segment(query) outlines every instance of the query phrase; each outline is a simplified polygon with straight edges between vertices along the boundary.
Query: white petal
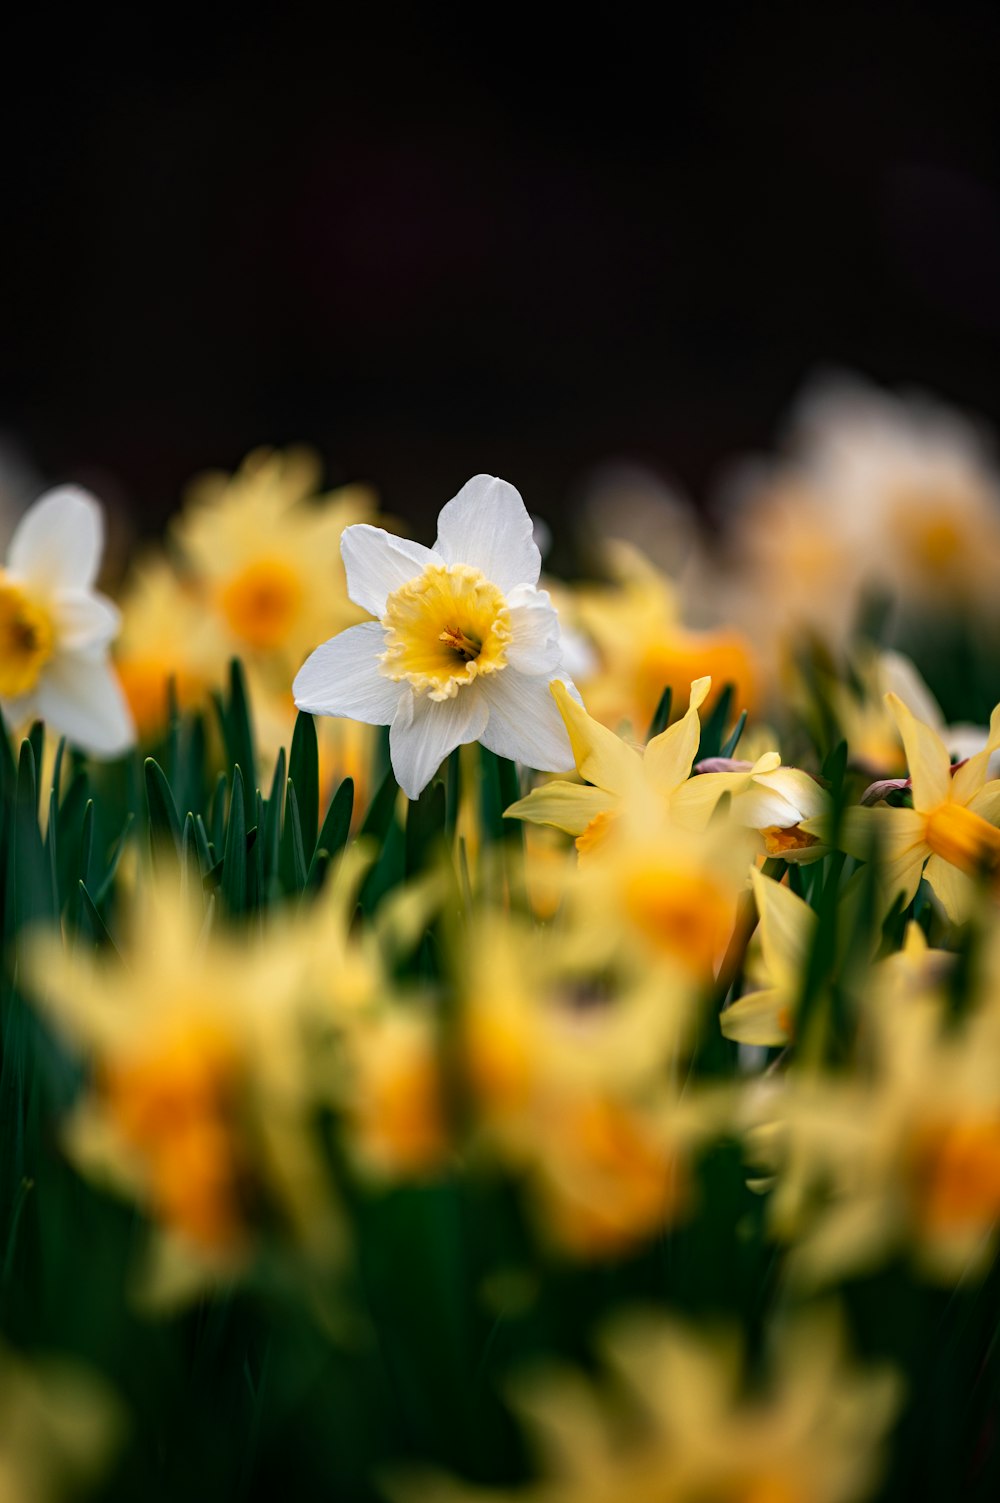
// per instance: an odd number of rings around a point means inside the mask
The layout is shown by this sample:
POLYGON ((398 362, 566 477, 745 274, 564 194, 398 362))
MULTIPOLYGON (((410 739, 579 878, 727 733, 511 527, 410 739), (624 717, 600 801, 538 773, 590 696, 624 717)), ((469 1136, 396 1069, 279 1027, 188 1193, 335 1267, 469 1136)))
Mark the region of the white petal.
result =
POLYGON ((345 528, 341 541, 341 551, 346 573, 348 595, 356 604, 380 617, 384 614, 387 596, 412 579, 421 575, 429 564, 440 564, 443 559, 422 545, 390 534, 383 529, 367 524, 356 524, 345 528))
POLYGON ((293 696, 298 709, 314 714, 348 717, 369 724, 387 725, 391 723, 399 705, 402 685, 385 677, 379 670, 379 657, 385 647, 385 634, 379 622, 369 622, 349 628, 315 649, 293 680, 293 696))
POLYGON ((7 567, 15 575, 41 583, 50 588, 90 589, 97 575, 103 546, 103 515, 99 505, 86 491, 67 485, 51 491, 37 500, 22 517, 15 531, 8 550, 7 567))
POLYGON ((733 813, 738 822, 749 828, 762 829, 771 827, 786 828, 796 825, 802 816, 799 810, 776 790, 766 785, 752 782, 733 802, 733 813))
POLYGON ((517 490, 499 477, 480 475, 472 478, 442 510, 438 519, 438 534, 434 549, 449 563, 465 563, 476 567, 493 583, 506 593, 519 584, 537 585, 541 567, 541 557, 534 539, 531 519, 517 490))
MULTIPOLYGON (((565 772, 573 768, 574 762, 568 734, 546 678, 523 675, 511 666, 482 680, 483 692, 489 702, 490 714, 488 725, 479 738, 484 746, 495 753, 541 771, 565 772)), ((561 674, 557 676, 578 699, 574 686, 561 674)))
POLYGON ((508 597, 512 638, 506 654, 508 664, 519 671, 529 674, 545 674, 548 678, 559 667, 562 659, 562 644, 558 618, 548 593, 527 585, 521 585, 513 590, 508 597))
POLYGON ((400 699, 398 711, 390 729, 390 755, 396 780, 408 798, 415 799, 427 785, 446 756, 458 746, 479 739, 486 725, 489 709, 477 685, 460 689, 452 699, 436 702, 407 690, 400 699))
POLYGON ((119 682, 106 659, 96 660, 85 655, 67 652, 59 654, 47 664, 35 692, 36 711, 52 729, 94 756, 118 756, 134 743, 135 733, 131 715, 119 682))
POLYGON ((61 590, 54 602, 54 614, 59 647, 73 651, 86 651, 92 656, 106 648, 118 633, 121 619, 119 609, 103 595, 83 590, 61 590))

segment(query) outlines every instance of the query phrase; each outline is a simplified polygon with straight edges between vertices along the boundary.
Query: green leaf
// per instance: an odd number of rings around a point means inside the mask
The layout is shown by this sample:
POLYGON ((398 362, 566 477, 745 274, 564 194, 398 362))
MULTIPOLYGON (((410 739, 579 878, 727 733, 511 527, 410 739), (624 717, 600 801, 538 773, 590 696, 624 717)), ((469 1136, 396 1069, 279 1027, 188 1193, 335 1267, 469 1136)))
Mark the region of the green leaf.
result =
POLYGON ((318 887, 320 874, 317 869, 317 863, 321 853, 325 854, 326 865, 340 854, 347 842, 353 810, 354 790, 353 778, 345 778, 340 785, 330 803, 308 873, 308 885, 318 887))
POLYGON ((289 777, 295 787, 303 849, 307 863, 311 859, 316 845, 319 813, 319 773, 317 736, 313 717, 306 712, 299 712, 296 719, 289 757, 289 777))
POLYGON ((662 692, 647 733, 647 743, 666 729, 669 724, 672 706, 672 687, 668 684, 662 692))
POLYGON ((415 876, 428 867, 432 862, 435 851, 444 837, 445 819, 445 788, 440 780, 435 780, 422 791, 418 799, 408 803, 406 817, 405 869, 407 877, 415 876))
POLYGON ((88 933, 95 944, 107 946, 117 951, 114 941, 99 911, 84 882, 80 880, 78 887, 81 903, 81 914, 80 933, 88 933))
POLYGON ((230 765, 240 765, 243 772, 244 816, 248 824, 253 812, 252 800, 257 786, 256 761, 248 695, 244 670, 239 660, 235 658, 230 663, 228 700, 224 703, 220 696, 215 695, 215 703, 230 765))
POLYGON ((287 894, 300 894, 306 886, 307 874, 296 791, 293 780, 289 777, 286 787, 285 815, 279 857, 279 870, 282 887, 287 894))
POLYGON ((393 771, 390 767, 372 800, 361 827, 360 836, 364 838, 372 838, 380 842, 384 840, 392 823, 399 790, 393 771))
POLYGON ((220 887, 229 911, 234 914, 245 911, 247 904, 247 840, 243 777, 238 763, 233 769, 233 787, 224 851, 222 879, 220 887))
POLYGON ((150 839, 154 846, 169 841, 173 844, 174 850, 179 856, 181 847, 182 829, 178 810, 166 776, 157 762, 152 757, 145 759, 144 770, 146 797, 149 820, 150 839))
POLYGON ((732 682, 727 682, 723 688, 711 712, 702 723, 700 743, 695 761, 720 756, 726 728, 729 722, 735 687, 732 682))
POLYGON ((216 852, 224 849, 226 832, 228 781, 225 772, 220 772, 216 784, 212 800, 209 821, 210 840, 216 852))
POLYGON ((54 920, 58 911, 58 903, 45 853, 37 815, 38 802, 34 748, 31 738, 22 741, 18 763, 13 845, 15 918, 18 928, 54 920))
POLYGON ((722 758, 732 758, 736 750, 743 733, 748 717, 748 711, 744 709, 741 713, 738 721, 733 731, 722 747, 719 754, 722 758))
POLYGON ((96 905, 101 908, 109 896, 120 861, 128 840, 134 821, 134 814, 130 810, 126 817, 125 823, 112 851, 107 868, 94 897, 96 905))

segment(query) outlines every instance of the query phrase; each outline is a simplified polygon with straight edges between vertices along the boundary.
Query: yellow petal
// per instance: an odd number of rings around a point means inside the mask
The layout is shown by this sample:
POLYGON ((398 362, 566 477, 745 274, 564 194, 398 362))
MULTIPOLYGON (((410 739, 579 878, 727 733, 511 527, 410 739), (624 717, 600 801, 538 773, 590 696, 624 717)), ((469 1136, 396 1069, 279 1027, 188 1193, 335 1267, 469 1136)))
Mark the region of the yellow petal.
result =
POLYGON ((926 811, 933 808, 950 797, 951 778, 949 754, 942 740, 931 727, 918 720, 899 697, 889 692, 884 698, 895 719, 904 747, 913 796, 914 810, 926 811))
POLYGON ((644 763, 647 776, 655 788, 668 797, 689 777, 700 739, 700 722, 698 712, 711 687, 711 678, 704 677, 692 682, 688 710, 680 720, 649 742, 646 748, 644 763))
POLYGON ((791 1037, 791 1020, 788 995, 783 989, 771 988, 747 994, 723 1011, 720 1016, 720 1027, 724 1036, 734 1042, 771 1047, 779 1047, 789 1042, 791 1037))
POLYGON ((760 920, 761 946, 764 962, 773 981, 787 991, 798 987, 815 936, 816 916, 814 911, 788 887, 765 876, 757 868, 751 868, 751 879, 760 920))
MULTIPOLYGON (((986 779, 990 757, 1000 744, 1000 704, 992 712, 987 742, 984 748, 970 757, 953 773, 951 797, 959 802, 968 804, 973 795, 983 788, 986 779)), ((977 813, 983 811, 977 808, 977 813)))
POLYGON ((503 817, 520 819, 531 823, 551 826, 578 837, 596 816, 613 808, 616 800, 600 788, 555 780, 534 790, 528 795, 510 806, 503 817))
POLYGON ((567 729, 578 774, 598 788, 621 795, 625 794, 641 777, 641 760, 638 753, 607 728, 588 714, 586 710, 574 700, 562 682, 554 679, 550 687, 567 729))

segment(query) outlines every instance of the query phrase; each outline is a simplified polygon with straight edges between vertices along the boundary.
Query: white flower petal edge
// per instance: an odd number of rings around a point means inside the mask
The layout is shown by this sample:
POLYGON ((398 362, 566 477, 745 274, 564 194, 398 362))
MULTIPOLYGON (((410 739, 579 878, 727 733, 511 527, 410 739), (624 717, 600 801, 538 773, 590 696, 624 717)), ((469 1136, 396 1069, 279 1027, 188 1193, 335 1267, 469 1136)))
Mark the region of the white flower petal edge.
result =
POLYGON ((409 799, 416 799, 429 782, 444 759, 459 745, 484 738, 491 709, 478 686, 473 686, 453 699, 436 703, 407 689, 401 698, 398 711, 390 729, 390 755, 396 780, 409 799))
POLYGON ((79 488, 67 486, 46 493, 28 509, 15 530, 3 569, 8 585, 23 593, 51 622, 52 640, 35 669, 38 678, 21 694, 4 696, 0 703, 11 725, 37 717, 85 751, 100 757, 119 756, 135 742, 134 724, 121 685, 107 657, 107 648, 120 627, 120 615, 115 604, 92 589, 101 560, 104 531, 102 510, 94 498, 79 488))
POLYGON ((369 524, 356 524, 346 528, 341 539, 341 552, 345 567, 348 595, 353 602, 378 617, 384 615, 388 595, 422 573, 428 565, 442 562, 438 556, 422 545, 397 537, 369 524))
POLYGON ((18 523, 8 549, 6 567, 13 576, 42 585, 50 590, 67 589, 90 590, 97 576, 103 545, 103 518, 100 507, 93 497, 78 487, 64 486, 46 493, 31 506, 18 523))
POLYGON ((566 728, 549 688, 553 678, 562 681, 576 700, 581 703, 578 691, 566 675, 560 672, 549 676, 528 676, 511 669, 483 681, 482 692, 489 702, 489 722, 479 738, 484 746, 498 755, 519 761, 539 771, 567 772, 575 765, 566 728))
POLYGON ((507 597, 510 614, 512 639, 506 655, 511 668, 531 675, 552 674, 562 664, 563 647, 558 618, 547 592, 538 590, 529 585, 520 585, 510 591, 507 597))
POLYGON ((34 712, 71 741, 98 756, 115 757, 128 749, 134 741, 134 728, 130 712, 116 675, 107 661, 67 653, 57 656, 49 665, 33 694, 34 712))
POLYGON ((85 652, 91 657, 104 652, 119 631, 121 620, 119 609, 103 595, 72 589, 60 593, 53 603, 53 613, 61 649, 85 652))
POLYGON ((391 680, 379 672, 379 658, 385 647, 384 631, 379 622, 370 622, 349 628, 314 650, 294 679, 293 695, 297 708, 313 714, 334 715, 356 719, 368 724, 387 725, 394 720, 405 686, 391 680))
POLYGON ((541 568, 541 556, 533 535, 533 524, 519 492, 510 484, 494 476, 479 475, 469 480, 440 513, 434 551, 448 563, 466 563, 478 569, 505 594, 519 585, 536 586, 541 568))

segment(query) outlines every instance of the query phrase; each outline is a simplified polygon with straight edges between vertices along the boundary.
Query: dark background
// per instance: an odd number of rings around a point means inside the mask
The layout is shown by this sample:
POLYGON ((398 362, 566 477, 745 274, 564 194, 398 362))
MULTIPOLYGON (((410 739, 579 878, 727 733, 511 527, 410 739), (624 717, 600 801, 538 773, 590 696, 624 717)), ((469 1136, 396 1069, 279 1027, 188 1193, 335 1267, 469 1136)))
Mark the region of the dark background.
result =
POLYGON ((133 16, 35 14, 7 37, 3 70, 5 169, 0 208, 0 251, 7 266, 0 343, 0 429, 16 438, 45 480, 82 479, 132 510, 146 531, 159 526, 189 474, 209 464, 233 465, 258 443, 309 439, 324 453, 332 480, 372 479, 390 509, 424 527, 468 475, 485 469, 515 481, 533 509, 558 521, 592 464, 618 455, 642 461, 703 499, 725 460, 770 443, 803 378, 819 363, 841 363, 885 382, 923 385, 995 422, 1000 418, 1000 6, 959 3, 946 7, 710 6, 657 13, 657 32, 619 8, 587 22, 567 11, 558 35, 500 8, 443 25, 429 8, 331 12, 322 30, 292 6, 256 22, 237 10, 186 25, 133 16))

